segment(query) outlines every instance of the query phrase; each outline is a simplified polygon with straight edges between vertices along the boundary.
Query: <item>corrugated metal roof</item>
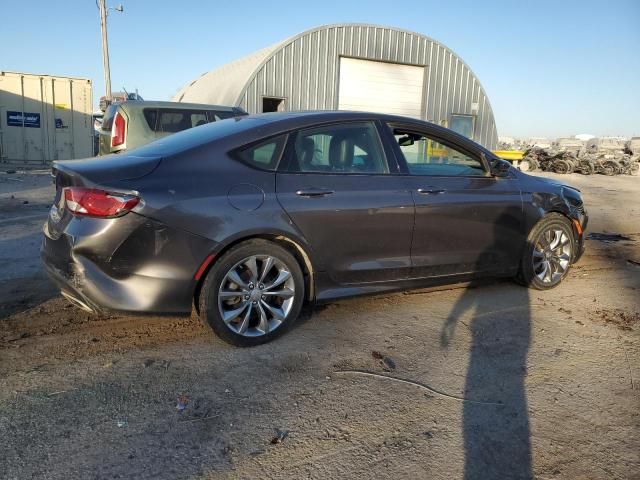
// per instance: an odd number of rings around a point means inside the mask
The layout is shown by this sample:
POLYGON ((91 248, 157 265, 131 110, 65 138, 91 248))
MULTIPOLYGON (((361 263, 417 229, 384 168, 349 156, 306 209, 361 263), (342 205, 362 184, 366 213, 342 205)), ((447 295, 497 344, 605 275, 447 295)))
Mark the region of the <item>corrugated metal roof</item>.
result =
POLYGON ((265 48, 206 73, 184 87, 173 97, 173 101, 184 102, 208 103, 222 105, 237 106, 240 95, 248 80, 263 61, 279 48, 281 43, 265 48))
POLYGON ((424 35, 392 27, 362 24, 338 24, 322 26, 304 32, 205 74, 177 93, 173 100, 239 106, 251 113, 262 112, 262 97, 283 98, 285 110, 338 110, 340 57, 348 57, 419 66, 425 68, 424 87, 422 106, 424 119, 442 125, 448 125, 453 114, 472 115, 474 119, 473 139, 489 148, 494 148, 497 142, 497 131, 490 103, 479 81, 465 62, 447 47, 424 35))

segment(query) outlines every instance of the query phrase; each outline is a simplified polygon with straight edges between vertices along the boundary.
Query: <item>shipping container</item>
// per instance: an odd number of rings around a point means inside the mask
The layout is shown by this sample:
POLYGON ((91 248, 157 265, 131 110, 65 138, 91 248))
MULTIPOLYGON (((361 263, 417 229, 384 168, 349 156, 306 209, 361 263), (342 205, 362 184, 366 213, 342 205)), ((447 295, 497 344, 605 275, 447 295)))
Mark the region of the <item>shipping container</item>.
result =
POLYGON ((32 167, 47 166, 54 160, 85 158, 93 155, 92 85, 90 79, 53 76, 0 71, 0 163, 32 167))

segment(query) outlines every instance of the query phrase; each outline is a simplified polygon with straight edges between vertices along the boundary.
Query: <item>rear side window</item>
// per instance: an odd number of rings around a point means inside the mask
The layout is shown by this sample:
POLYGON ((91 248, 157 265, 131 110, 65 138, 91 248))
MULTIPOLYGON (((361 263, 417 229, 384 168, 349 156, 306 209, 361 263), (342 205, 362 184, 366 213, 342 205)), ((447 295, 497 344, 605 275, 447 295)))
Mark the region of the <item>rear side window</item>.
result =
POLYGON ((144 115, 148 125, 151 130, 155 132, 156 131, 157 119, 157 114, 158 114, 157 110, 153 109, 144 109, 144 115))
POLYGON ((175 133, 192 127, 191 116, 191 112, 185 111, 175 111, 159 110, 159 117, 156 131, 162 132, 175 133))
POLYGON ((238 150, 234 152, 236 157, 244 163, 258 169, 272 171, 276 171, 286 140, 286 135, 282 135, 238 150))
POLYGON ((155 132, 164 132, 173 133, 224 119, 236 116, 233 111, 226 111, 210 110, 204 111, 176 109, 150 109, 146 108, 144 112, 145 119, 150 129, 155 132))
POLYGON ((112 104, 107 108, 103 117, 103 120, 101 128, 104 131, 111 131, 115 114, 119 105, 112 104))

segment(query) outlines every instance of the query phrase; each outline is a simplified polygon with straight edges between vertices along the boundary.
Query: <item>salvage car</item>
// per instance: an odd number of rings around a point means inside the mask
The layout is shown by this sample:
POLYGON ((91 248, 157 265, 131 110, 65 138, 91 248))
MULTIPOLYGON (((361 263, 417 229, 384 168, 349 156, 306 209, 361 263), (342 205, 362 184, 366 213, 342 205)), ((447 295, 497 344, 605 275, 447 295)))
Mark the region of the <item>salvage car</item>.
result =
POLYGON ((441 126, 409 118, 369 113, 343 112, 294 112, 253 115, 224 120, 179 133, 124 154, 88 161, 54 161, 56 196, 44 229, 42 256, 49 274, 70 301, 91 312, 107 311, 191 313, 193 304, 206 325, 227 342, 239 346, 253 346, 276 338, 292 326, 305 302, 324 302, 344 297, 464 281, 481 277, 511 277, 535 290, 557 287, 583 252, 587 215, 580 192, 573 187, 522 173, 478 144, 441 126))
POLYGON ((158 139, 180 131, 224 119, 247 114, 244 110, 238 107, 172 102, 150 101, 131 101, 112 103, 105 111, 101 127, 99 131, 99 142, 98 155, 104 155, 114 153, 120 153, 152 142, 158 139))

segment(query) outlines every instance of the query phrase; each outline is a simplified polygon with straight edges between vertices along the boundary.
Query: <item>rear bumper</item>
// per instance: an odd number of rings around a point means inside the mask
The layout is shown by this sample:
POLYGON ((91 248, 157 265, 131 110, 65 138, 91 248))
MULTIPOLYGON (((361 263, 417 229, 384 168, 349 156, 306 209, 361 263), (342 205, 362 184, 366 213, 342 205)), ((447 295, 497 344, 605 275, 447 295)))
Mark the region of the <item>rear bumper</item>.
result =
POLYGON ((72 219, 62 232, 53 235, 45 223, 41 255, 48 275, 66 297, 85 310, 96 312, 114 311, 156 313, 190 313, 196 281, 194 275, 204 258, 211 252, 212 242, 192 234, 168 228, 162 224, 132 213, 118 219, 72 219))
POLYGON ((102 312, 103 308, 95 304, 81 293, 81 289, 76 289, 74 285, 73 276, 69 276, 45 261, 44 264, 46 272, 51 280, 60 290, 62 295, 74 304, 86 311, 94 313, 102 312))

